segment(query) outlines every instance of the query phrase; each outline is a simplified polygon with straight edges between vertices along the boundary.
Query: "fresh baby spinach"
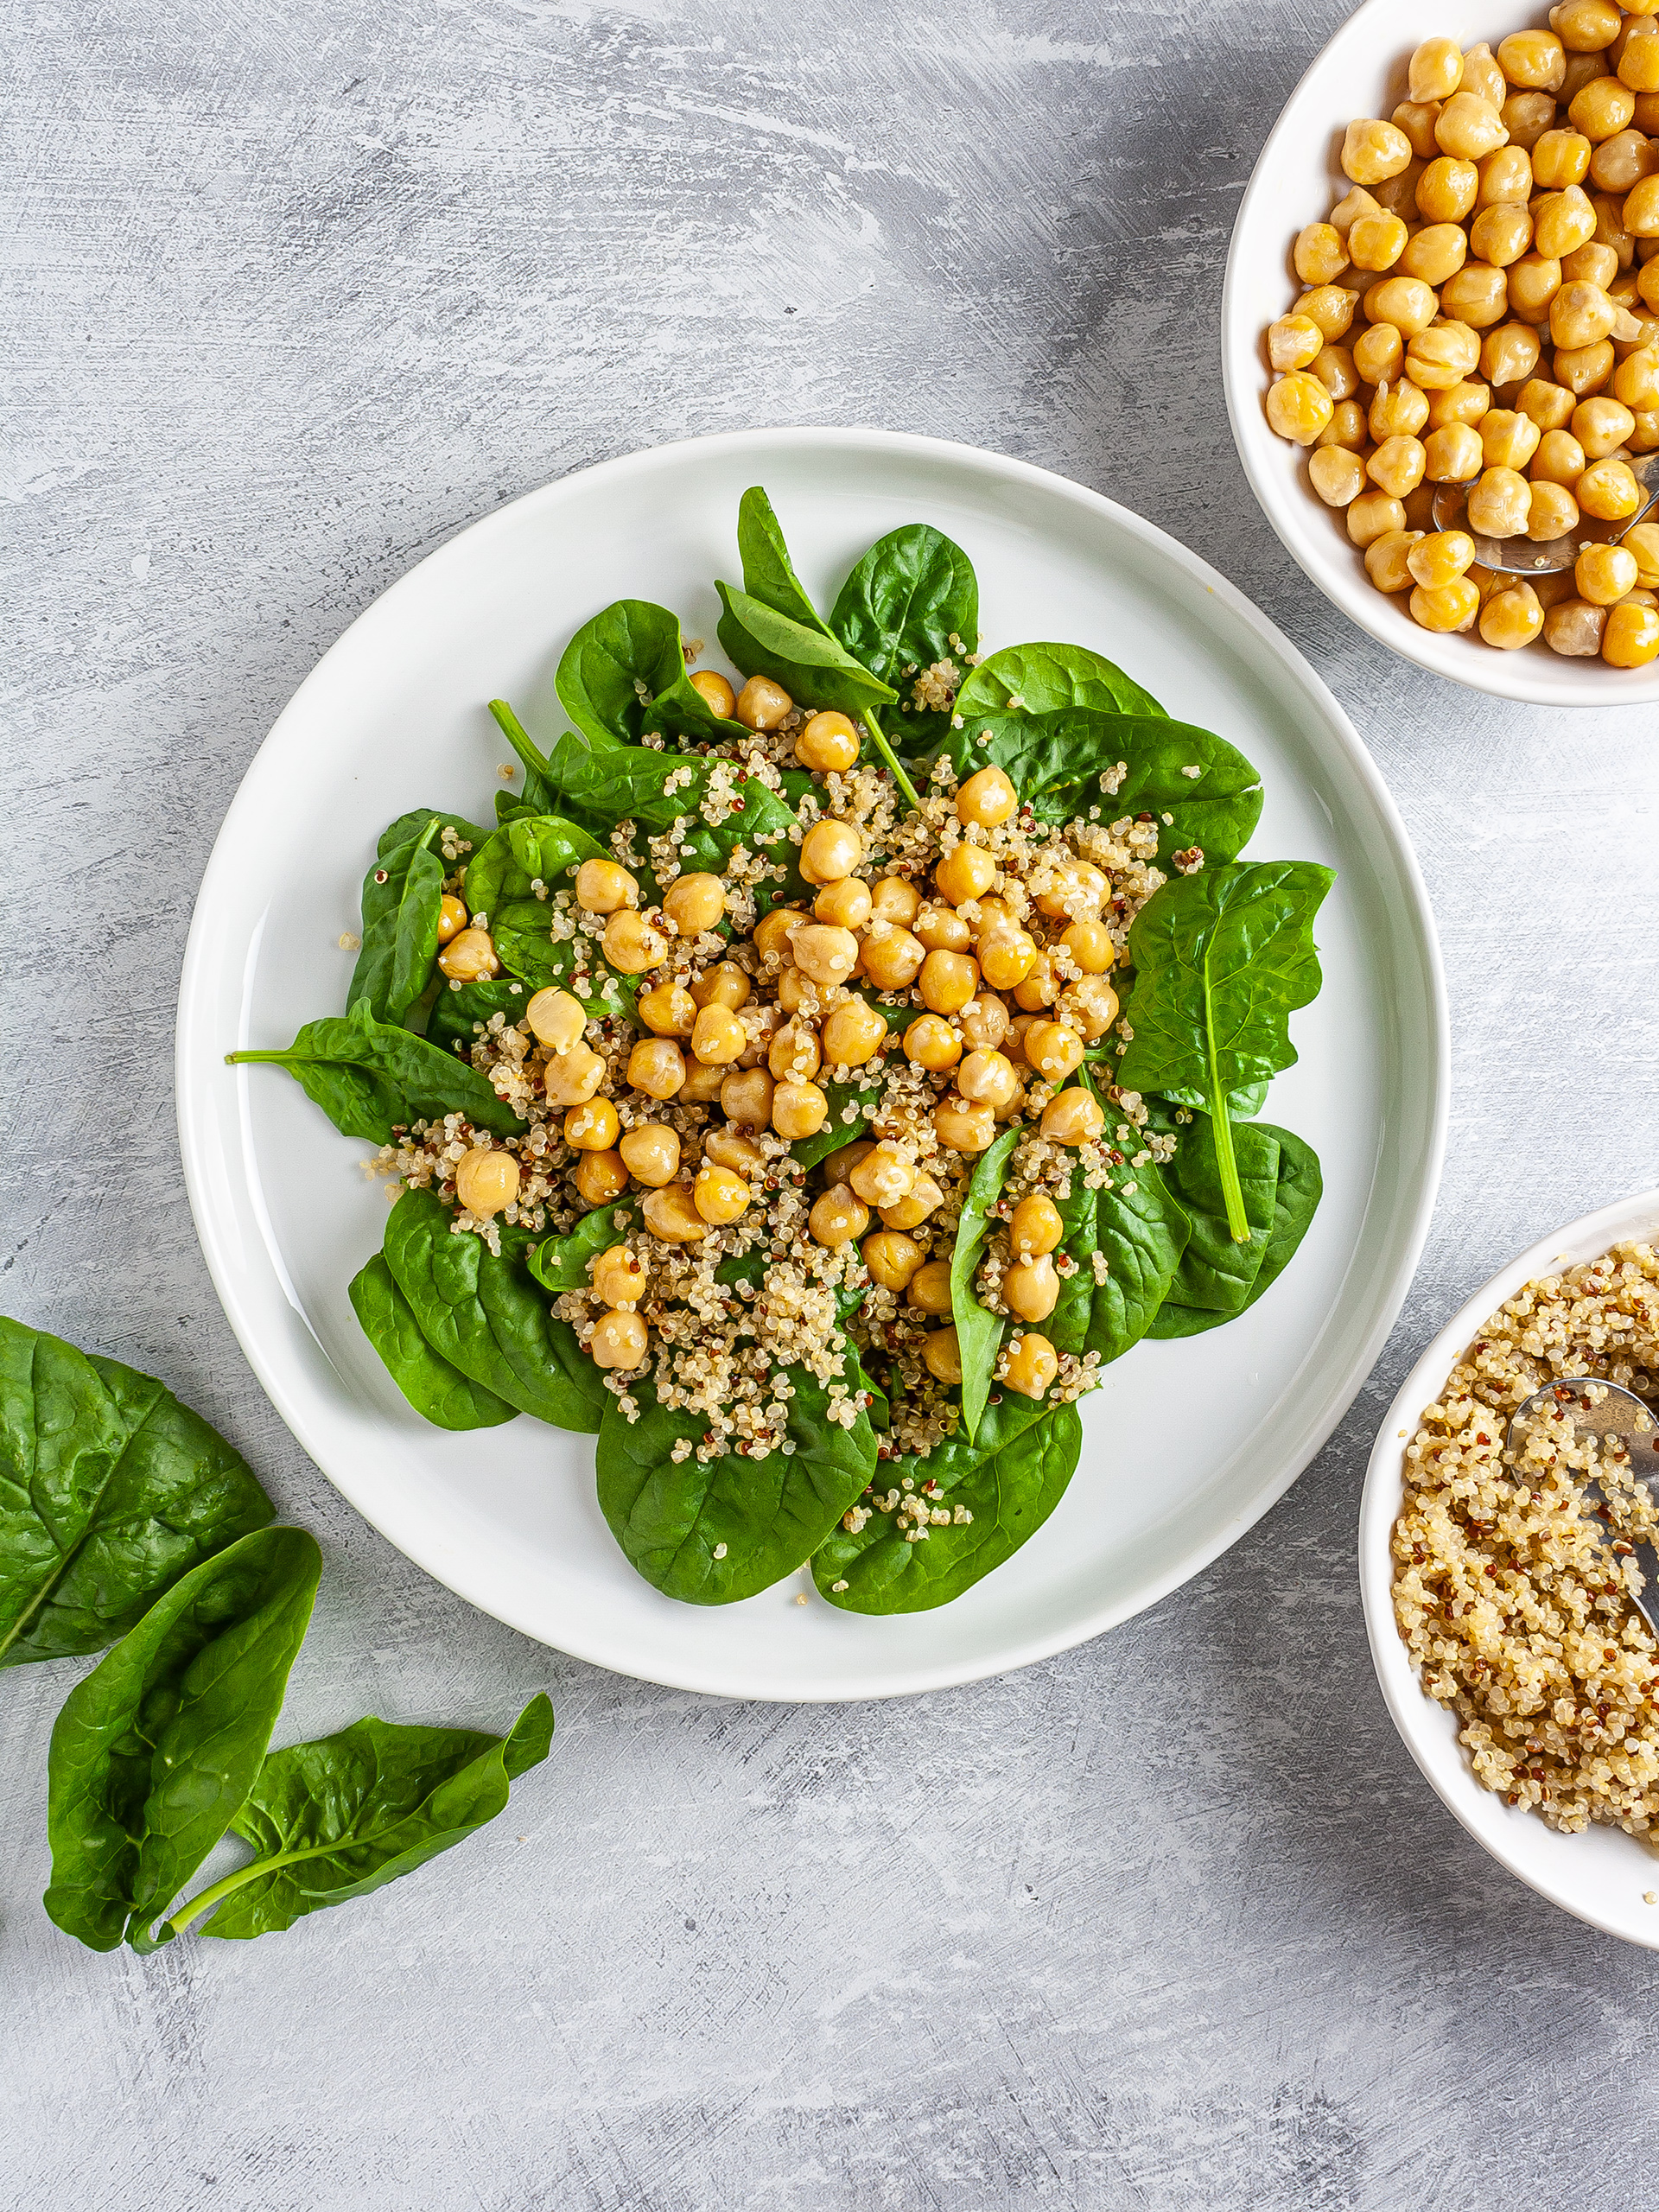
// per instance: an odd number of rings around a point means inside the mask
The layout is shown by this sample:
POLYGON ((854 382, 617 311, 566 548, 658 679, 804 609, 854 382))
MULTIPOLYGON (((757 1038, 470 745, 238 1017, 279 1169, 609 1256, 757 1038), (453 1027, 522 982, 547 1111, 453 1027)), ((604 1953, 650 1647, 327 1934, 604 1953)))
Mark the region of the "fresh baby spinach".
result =
POLYGON ((462 984, 458 990, 447 984, 435 996, 424 1033, 430 1043, 452 1049, 457 1044, 468 1052, 474 1042, 476 1025, 487 1026, 493 1015, 499 1011, 510 1025, 522 1020, 531 991, 520 978, 505 976, 493 981, 462 984))
POLYGON ((435 1425, 455 1432, 495 1426, 514 1418, 518 1408, 463 1374, 426 1341, 412 1306, 399 1289, 382 1254, 376 1254, 347 1287, 352 1306, 365 1332, 410 1405, 435 1425))
POLYGON ((584 937, 556 937, 550 932, 554 912, 549 893, 570 887, 572 874, 587 858, 607 856, 589 832, 556 814, 512 816, 488 840, 467 871, 467 895, 475 918, 482 917, 503 965, 533 990, 553 986, 572 990, 600 1017, 621 1012, 633 1003, 634 986, 605 963, 595 941, 584 937), (587 979, 579 985, 575 979, 579 955, 588 956, 587 979))
POLYGON ((962 1369, 961 1409, 963 1432, 972 1442, 990 1390, 992 1375, 1003 1332, 1003 1319, 982 1306, 976 1294, 975 1276, 989 1234, 988 1211, 1000 1196, 1012 1153, 1024 1132, 1013 1124, 982 1154, 975 1166, 959 1220, 950 1266, 952 1313, 957 1330, 962 1369))
MULTIPOLYGON (((1090 1247, 1103 1254, 1106 1265, 1105 1279, 1093 1288, 1084 1349, 1099 1352, 1103 1365, 1117 1358, 1146 1335, 1167 1298, 1191 1235, 1191 1222, 1155 1165, 1148 1161, 1137 1168, 1116 1172, 1113 1189, 1097 1192, 1090 1247)), ((1092 1282, 1092 1258, 1079 1253, 1083 1271, 1092 1282)))
POLYGON ((622 1240, 634 1225, 639 1215, 638 1201, 626 1199, 603 1205, 585 1215, 569 1234, 545 1238, 529 1249, 528 1263, 531 1273, 543 1287, 556 1295, 591 1288, 590 1265, 594 1259, 622 1240))
POLYGON ((1136 915, 1128 939, 1135 980, 1126 1014, 1133 1034, 1117 1076, 1122 1087, 1144 1093, 1190 1088, 1204 1093, 1229 1231, 1241 1244, 1253 1236, 1236 1160, 1229 1096, 1295 1063, 1287 1014, 1310 1001, 1319 989, 1320 972, 1312 932, 1313 917, 1334 879, 1333 871, 1310 862, 1269 862, 1218 866, 1166 883, 1136 915))
POLYGON ((1076 706, 1141 716, 1159 716, 1163 711, 1155 700, 1109 660, 1088 648, 1060 643, 1037 643, 1008 647, 990 657, 971 673, 957 696, 956 711, 966 721, 976 714, 1023 710, 1035 715, 1076 706))
POLYGON ((156 1947, 147 1931, 223 1834, 254 1784, 313 1606, 321 1562, 316 1541, 300 1529, 279 1527, 256 1530, 198 1566, 170 1588, 70 1694, 53 1730, 48 1762, 52 1881, 43 1902, 54 1923, 92 1948, 108 1951, 126 1937, 140 1950, 156 1947))
POLYGON ((524 1125, 497 1095, 486 1077, 452 1053, 404 1029, 376 1020, 365 1001, 359 1001, 346 1017, 323 1017, 302 1027, 290 1047, 281 1050, 242 1050, 226 1055, 230 1064, 267 1064, 285 1068, 343 1133, 378 1144, 390 1143, 396 1129, 455 1112, 499 1135, 518 1133, 524 1125))
MULTIPOLYGON (((1322 1198, 1322 1177, 1317 1155, 1303 1140, 1286 1129, 1262 1123, 1264 1133, 1278 1143, 1278 1169, 1272 1227, 1261 1261, 1239 1313, 1254 1304, 1281 1274, 1299 1247, 1322 1198)), ((1179 1303, 1173 1296, 1160 1310, 1153 1334, 1164 1339, 1198 1334, 1236 1316, 1231 1313, 1179 1303)))
MULTIPOLYGON (((1218 1160, 1205 1119, 1183 1128, 1176 1154, 1160 1172, 1187 1218, 1191 1230, 1167 1295, 1173 1305, 1211 1311, 1224 1319, 1243 1311, 1264 1260, 1274 1224, 1279 1160, 1278 1141, 1265 1123, 1244 1122, 1233 1129, 1234 1164, 1249 1233, 1242 1242, 1233 1235, 1218 1160)), ((1155 1337, 1167 1332, 1162 1319, 1166 1305, 1148 1332, 1155 1337)))
POLYGON ((62 1340, 0 1315, 0 1667, 99 1650, 132 1627, 161 1595, 202 1560, 271 1520, 271 1504, 239 1453, 158 1381, 113 1360, 87 1356, 62 1340))
MULTIPOLYGON (((608 1391, 597 1450, 598 1498, 613 1535, 635 1569, 663 1593, 685 1602, 710 1605, 736 1602, 771 1586, 806 1561, 868 1484, 875 1465, 876 1447, 868 1414, 861 1409, 850 1429, 827 1420, 827 1388, 803 1367, 785 1370, 791 1389, 787 1432, 793 1452, 775 1448, 760 1460, 732 1450, 705 1462, 692 1452, 677 1462, 671 1455, 677 1443, 700 1444, 708 1430, 706 1416, 664 1407, 649 1376, 629 1385, 639 1417, 631 1423, 608 1391)), ((849 1357, 845 1378, 855 1389, 861 1380, 856 1360, 849 1357)))
MULTIPOLYGON (((824 1125, 810 1136, 791 1141, 791 1156, 804 1167, 816 1166, 831 1154, 868 1135, 863 1122, 876 1113, 880 1096, 880 1085, 861 1090, 855 1081, 828 1080, 820 1084, 830 1108, 824 1125), (855 1118, 849 1122, 845 1117, 849 1107, 854 1109, 855 1118)), ((892 1016, 893 1009, 877 1008, 892 1016)))
POLYGON ((577 631, 559 661, 554 683, 560 701, 575 727, 597 745, 634 745, 652 723, 649 709, 656 697, 685 672, 678 619, 671 611, 650 602, 626 598, 606 607, 577 631))
POLYGON ((737 540, 746 594, 792 621, 830 639, 838 633, 822 619, 795 572, 780 524, 764 487, 755 486, 744 492, 738 506, 737 540))
POLYGON ((524 786, 519 793, 508 790, 498 791, 496 801, 498 827, 519 813, 538 815, 551 811, 552 798, 547 781, 548 762, 507 701, 499 698, 489 701, 487 709, 512 747, 524 770, 524 786))
POLYGON ((897 692, 855 660, 825 628, 811 628, 727 583, 716 582, 724 611, 718 630, 719 640, 731 660, 745 675, 765 674, 778 683, 804 708, 836 709, 849 714, 861 714, 866 708, 896 702, 897 692))
POLYGON ((853 656, 899 695, 901 720, 893 726, 906 753, 925 751, 950 725, 951 709, 923 708, 906 696, 919 673, 946 663, 955 665, 959 681, 969 673, 966 657, 976 650, 979 621, 977 582, 969 556, 944 534, 927 524, 912 524, 894 531, 877 542, 853 569, 837 597, 828 626, 853 656))
POLYGON ((530 1700, 505 1738, 474 1730, 391 1724, 370 1716, 327 1738, 270 1753, 232 1825, 232 1832, 251 1847, 257 1856, 177 1909, 165 1923, 170 1937, 211 1913, 200 1932, 216 1938, 245 1939, 284 1929, 310 1912, 370 1894, 459 1843, 505 1809, 511 1783, 548 1757, 554 1726, 551 1705, 543 1693, 530 1700))
POLYGON ((813 1575, 820 1595, 843 1610, 874 1615, 920 1611, 950 1602, 1007 1559, 1035 1533, 1058 1503, 1077 1465, 1083 1429, 1075 1403, 1043 1404, 1003 1390, 987 1406, 973 1443, 960 1433, 938 1444, 923 1459, 902 1458, 884 1464, 871 1494, 857 1501, 870 1513, 856 1534, 836 1525, 813 1556, 813 1575), (928 1516, 924 1535, 917 1523, 925 1509, 928 1516), (934 1526, 933 1513, 949 1516, 934 1526), (972 1519, 957 1521, 958 1510, 972 1519))
POLYGON ((433 847, 442 824, 436 812, 405 817, 390 826, 378 841, 376 861, 365 878, 361 893, 361 945, 347 994, 347 1006, 364 1000, 378 1020, 402 1025, 431 980, 436 961, 444 864, 433 847))

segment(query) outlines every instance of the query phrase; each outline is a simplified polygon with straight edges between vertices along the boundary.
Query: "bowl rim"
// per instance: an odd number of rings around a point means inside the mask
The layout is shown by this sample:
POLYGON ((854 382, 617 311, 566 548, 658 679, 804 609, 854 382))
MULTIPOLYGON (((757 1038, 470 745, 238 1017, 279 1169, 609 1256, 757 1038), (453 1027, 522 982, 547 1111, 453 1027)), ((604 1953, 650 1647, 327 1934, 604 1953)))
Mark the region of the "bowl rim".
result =
MULTIPOLYGON (((1400 615, 1389 599, 1349 572, 1339 556, 1351 550, 1339 533, 1332 543, 1337 558, 1323 559, 1285 496, 1281 463, 1287 448, 1267 426, 1259 389, 1267 374, 1259 349, 1263 322, 1258 296, 1247 299, 1242 265, 1258 232, 1283 221, 1274 188, 1278 158, 1285 145, 1328 137, 1336 126, 1308 113, 1318 109, 1321 75, 1353 49, 1382 47, 1402 63, 1409 53, 1397 0, 1365 0, 1311 60, 1286 102, 1254 165, 1234 222, 1225 264, 1221 315, 1222 379, 1237 455, 1258 503, 1287 550, 1324 595, 1382 645, 1404 658, 1471 690, 1535 705, 1618 709, 1659 701, 1659 659, 1642 671, 1615 671, 1598 659, 1581 664, 1556 655, 1543 662, 1529 647, 1510 652, 1475 646, 1464 636, 1431 632, 1400 615)), ((1310 520, 1332 518, 1298 483, 1296 493, 1310 520)), ((1424 22, 1425 34, 1446 27, 1443 8, 1424 22)), ((1285 267, 1291 232, 1283 233, 1285 267)))
MULTIPOLYGON (((1527 1861, 1542 1824, 1531 1811, 1510 1808, 1478 1782, 1459 1745, 1454 1766, 1430 1753, 1431 1733, 1444 1731, 1448 1711, 1426 1694, 1394 1620, 1391 1535, 1403 1500, 1403 1450, 1424 1406, 1433 1402, 1460 1351, 1497 1308, 1531 1280, 1559 1264, 1578 1265, 1634 1236, 1659 1237, 1659 1186, 1598 1208, 1538 1240, 1471 1294, 1426 1346, 1398 1389, 1377 1432, 1362 1494, 1357 1534, 1357 1562, 1369 1646, 1380 1688, 1397 1732, 1435 1793, 1468 1833, 1524 1885, 1573 1916, 1624 1940, 1659 1950, 1659 1911, 1649 1935, 1587 1898, 1544 1881, 1527 1861)), ((1655 1857, 1654 1882, 1659 1887, 1659 1857, 1655 1857)))

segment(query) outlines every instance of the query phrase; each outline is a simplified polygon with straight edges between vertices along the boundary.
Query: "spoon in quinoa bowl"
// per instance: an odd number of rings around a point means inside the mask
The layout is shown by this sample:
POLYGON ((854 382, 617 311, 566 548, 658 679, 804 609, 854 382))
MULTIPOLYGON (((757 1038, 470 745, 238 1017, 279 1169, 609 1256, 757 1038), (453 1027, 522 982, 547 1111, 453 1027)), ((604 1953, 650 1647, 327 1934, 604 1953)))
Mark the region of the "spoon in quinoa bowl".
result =
POLYGON ((345 1014, 309 1023, 287 1050, 232 1055, 285 1065, 345 1132, 372 1142, 392 1203, 383 1247, 352 1283, 353 1309, 405 1397, 428 1419, 461 1431, 527 1415, 597 1435, 598 1500, 626 1557, 666 1596, 706 1605, 748 1598, 810 1561, 820 1595, 853 1613, 918 1611, 953 1599, 1020 1548, 1058 1504, 1079 1461, 1078 1402, 1142 1336, 1194 1337, 1247 1311, 1293 1256, 1321 1194, 1318 1160, 1301 1139, 1259 1118, 1268 1080, 1295 1058, 1287 1021, 1319 988, 1311 925, 1332 876, 1309 862, 1242 861, 1263 796, 1254 768, 1220 736, 1178 721, 1101 653, 1051 643, 979 655, 977 588, 967 554, 925 524, 904 526, 869 549, 823 618, 797 577, 771 504, 756 486, 739 509, 743 589, 721 583, 723 673, 664 607, 618 601, 575 632, 555 683, 571 728, 544 753, 505 701, 491 708, 524 770, 490 830, 443 809, 407 812, 385 831, 364 888, 364 935, 345 1014))

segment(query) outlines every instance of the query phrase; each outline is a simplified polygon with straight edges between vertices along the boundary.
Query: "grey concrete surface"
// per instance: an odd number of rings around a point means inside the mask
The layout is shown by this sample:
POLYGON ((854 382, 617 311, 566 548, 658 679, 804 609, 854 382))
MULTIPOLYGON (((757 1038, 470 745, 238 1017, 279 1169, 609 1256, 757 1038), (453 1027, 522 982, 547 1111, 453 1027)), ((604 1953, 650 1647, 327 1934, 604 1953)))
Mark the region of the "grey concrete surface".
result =
POLYGON ((1361 637, 1291 568, 1248 493, 1227 435, 1214 342, 1230 221, 1259 143, 1342 0, 1142 8, 1132 0, 800 0, 735 10, 705 0, 392 0, 387 8, 15 0, 5 139, 7 861, 0 1299, 6 1310, 160 1372, 232 1435, 328 1555, 322 1599, 282 1727, 292 1738, 369 1711, 496 1724, 543 1684, 560 1713, 555 1753, 489 1834, 396 1890, 249 1947, 184 1944, 149 1961, 84 1953, 43 1917, 45 1744, 76 1663, 8 1675, 0 1711, 0 2206, 123 2212, 476 2207, 486 2212, 1052 2207, 1431 2212, 1635 2200, 1651 2174, 1655 1960, 1567 1920, 1489 1864, 1434 1801, 1390 1730, 1367 1659, 1351 1551, 1370 1436, 1414 1350, 1491 1268, 1564 1219, 1655 1179, 1659 715, 1517 710, 1419 674, 1361 637), (1313 659, 1361 725, 1399 799, 1431 884, 1451 977, 1456 1084, 1449 1162, 1426 1262, 1386 1356, 1325 1452, 1274 1512, 1210 1573, 1117 1634, 1006 1681, 906 1703, 822 1711, 723 1705, 636 1685, 529 1644, 425 1580, 359 1522, 281 1428, 222 1319, 190 1228, 174 1132, 169 1055, 175 982, 194 888, 236 782, 293 686, 377 591, 482 510, 575 467, 682 434, 782 420, 881 423, 980 442, 1063 470, 1160 518, 1253 595, 1313 659))

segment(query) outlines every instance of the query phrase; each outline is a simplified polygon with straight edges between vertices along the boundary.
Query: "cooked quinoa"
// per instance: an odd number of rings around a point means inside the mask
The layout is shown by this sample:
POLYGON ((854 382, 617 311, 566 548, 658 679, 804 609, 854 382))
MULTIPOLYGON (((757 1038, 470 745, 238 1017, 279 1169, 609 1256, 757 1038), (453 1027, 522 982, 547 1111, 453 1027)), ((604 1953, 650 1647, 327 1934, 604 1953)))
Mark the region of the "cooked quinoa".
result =
POLYGON ((1615 1442, 1575 1427, 1566 1407, 1528 1418, 1506 1451, 1510 1419, 1525 1400, 1555 1379, 1583 1376, 1620 1385, 1651 1401, 1659 1391, 1659 1258, 1649 1245, 1632 1241, 1563 1274, 1535 1279, 1500 1308, 1463 1355, 1405 1450, 1403 1507, 1393 1535, 1395 1619, 1428 1695, 1455 1710, 1476 1776, 1486 1786, 1567 1833, 1599 1821, 1659 1843, 1659 1645, 1635 1600, 1644 1586, 1633 1551, 1659 1530, 1653 1494, 1615 1442), (1586 1498, 1593 1481, 1603 1503, 1586 1498))

